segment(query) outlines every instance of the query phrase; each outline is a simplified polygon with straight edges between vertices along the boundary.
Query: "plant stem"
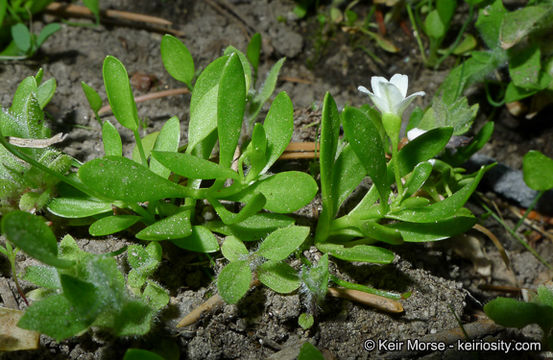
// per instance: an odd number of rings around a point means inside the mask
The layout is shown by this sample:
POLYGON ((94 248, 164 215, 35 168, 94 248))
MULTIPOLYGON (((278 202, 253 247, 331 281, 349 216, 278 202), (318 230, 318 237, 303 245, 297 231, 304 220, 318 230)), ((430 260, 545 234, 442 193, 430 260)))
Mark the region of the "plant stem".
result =
POLYGON ((148 167, 148 164, 145 155, 144 150, 140 136, 138 129, 133 131, 135 139, 136 145, 138 148, 142 164, 146 167, 148 167))
POLYGON ((397 139, 392 139, 392 160, 391 158, 396 183, 398 194, 403 194, 403 186, 401 178, 399 166, 397 158, 398 158, 398 143, 397 139))
POLYGON ((528 215, 535 207, 537 203, 541 197, 545 192, 546 191, 540 191, 534 199, 523 215, 519 220, 515 226, 513 230, 515 231, 521 226, 524 221, 528 216, 528 215))
POLYGON ((437 69, 440 65, 447 57, 451 55, 459 43, 469 23, 472 23, 472 21, 474 13, 474 5, 470 3, 469 8, 469 14, 466 20, 463 24, 455 40, 448 49, 445 54, 442 55, 437 61, 434 68, 437 69))
POLYGON ((423 63, 427 64, 427 59, 425 54, 424 49, 415 20, 413 14, 410 4, 406 4, 406 10, 407 10, 410 21, 413 28, 413 33, 417 42, 421 54, 421 58, 423 62, 423 63))

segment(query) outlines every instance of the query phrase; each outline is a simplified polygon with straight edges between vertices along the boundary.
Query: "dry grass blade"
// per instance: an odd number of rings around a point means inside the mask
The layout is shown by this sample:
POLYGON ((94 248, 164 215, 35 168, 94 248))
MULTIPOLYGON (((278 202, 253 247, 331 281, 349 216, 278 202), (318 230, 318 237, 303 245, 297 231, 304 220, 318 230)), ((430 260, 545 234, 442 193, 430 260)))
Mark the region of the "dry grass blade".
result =
POLYGON ((179 328, 183 327, 188 326, 195 323, 201 316, 205 312, 209 311, 215 307, 223 303, 223 300, 219 294, 215 294, 209 298, 209 299, 193 310, 190 313, 180 320, 176 327, 179 328))
POLYGON ((473 230, 474 229, 482 233, 488 237, 494 244, 498 250, 501 256, 503 261, 507 267, 507 268, 511 270, 510 260, 503 246, 497 237, 488 229, 483 226, 477 224, 473 226, 473 230))
POLYGON ((335 297, 342 298, 361 303, 365 305, 370 306, 385 312, 394 313, 400 313, 404 311, 402 304, 400 302, 380 296, 372 294, 357 290, 342 288, 328 288, 328 295, 335 297))

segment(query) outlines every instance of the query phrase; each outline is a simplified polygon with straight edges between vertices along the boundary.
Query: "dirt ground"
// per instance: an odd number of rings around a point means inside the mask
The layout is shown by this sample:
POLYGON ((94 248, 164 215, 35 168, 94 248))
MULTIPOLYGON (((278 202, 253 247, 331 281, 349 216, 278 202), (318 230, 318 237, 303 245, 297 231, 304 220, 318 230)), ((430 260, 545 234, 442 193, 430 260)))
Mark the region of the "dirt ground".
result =
MULTIPOLYGON (((511 256, 512 272, 506 269, 497 250, 489 239, 476 232, 463 239, 454 239, 431 244, 409 244, 392 248, 397 254, 394 263, 384 266, 335 262, 331 270, 346 279, 397 292, 412 291, 413 295, 403 302, 405 313, 391 315, 345 300, 329 299, 318 308, 315 325, 308 332, 297 326, 297 318, 306 308, 306 300, 300 293, 284 296, 256 287, 237 305, 223 305, 202 317, 196 324, 180 329, 174 328, 177 322, 216 291, 213 281, 217 268, 210 269, 206 257, 186 252, 169 244, 164 244, 164 258, 156 279, 170 291, 171 303, 158 317, 152 333, 142 338, 112 338, 109 334, 95 331, 58 343, 42 335, 40 350, 0 354, 0 359, 120 359, 128 347, 178 349, 181 359, 294 359, 303 343, 308 340, 322 351, 326 359, 419 358, 429 359, 494 358, 539 358, 540 354, 460 353, 454 351, 422 353, 382 353, 364 350, 365 340, 431 339, 446 331, 477 320, 484 304, 502 292, 483 290, 484 285, 507 285, 534 288, 553 275, 503 229, 489 219, 483 224, 497 235, 511 256)), ((190 0, 159 1, 101 0, 101 7, 144 13, 173 21, 173 28, 184 33, 183 41, 193 55, 197 68, 203 68, 230 44, 244 51, 253 32, 262 33, 263 45, 260 74, 264 74, 280 57, 287 57, 276 91, 286 91, 292 99, 298 116, 293 141, 315 141, 317 127, 312 125, 326 91, 331 91, 339 107, 365 104, 369 99, 357 91, 358 84, 368 86, 372 75, 390 76, 397 72, 409 75, 409 92, 424 90, 428 94, 417 105, 426 106, 448 71, 447 63, 443 70, 433 71, 422 67, 414 39, 396 23, 389 23, 388 34, 400 51, 394 54, 384 52, 368 39, 362 44, 382 59, 380 64, 358 48, 352 48, 348 35, 338 31, 321 54, 318 47, 317 23, 312 19, 298 21, 292 13, 294 3, 290 0, 228 1, 238 16, 213 6, 214 1, 190 0)), ((30 61, 0 63, 0 102, 7 107, 19 82, 43 67, 46 78, 57 78, 58 88, 48 109, 54 134, 61 131, 70 135, 62 145, 63 151, 83 161, 102 156, 100 126, 93 118, 79 83, 84 80, 105 98, 101 73, 102 62, 106 55, 117 56, 125 65, 130 75, 143 72, 155 80, 141 89, 134 86, 135 95, 180 87, 163 69, 159 52, 161 33, 116 24, 93 27, 76 27, 65 25, 44 44, 37 57, 30 61)), ((513 118, 505 109, 494 109, 487 105, 480 88, 471 89, 470 102, 481 102, 481 110, 474 127, 478 129, 487 118, 496 121, 496 133, 482 152, 515 169, 521 169, 521 157, 530 149, 537 149, 553 157, 553 148, 549 142, 552 127, 542 114, 531 120, 513 118)), ((138 104, 139 115, 147 122, 146 133, 160 129, 166 119, 174 115, 180 118, 185 139, 190 95, 179 95, 138 104)), ((59 226, 59 236, 70 231, 86 250, 99 253, 109 251, 132 241, 119 235, 90 240, 85 229, 59 226)), ((539 340, 540 331, 530 327, 521 332, 494 328, 480 333, 481 340, 539 340)), ((498 202, 508 224, 513 225, 517 219, 508 209, 511 204, 483 187, 484 196, 498 202)), ((541 239, 532 244, 546 261, 553 262, 553 242, 541 239)), ((15 290, 6 258, 0 259, 0 274, 15 290)), ((279 165, 307 169, 310 163, 303 161, 279 165)), ((34 23, 37 29, 54 18, 45 16, 34 23)), ((302 218, 310 225, 316 224, 311 211, 302 218)), ((18 266, 21 271, 29 263, 22 254, 18 266)), ((124 141, 130 142, 132 134, 123 128, 124 141)), ((224 260, 216 254, 216 267, 222 267, 224 260)))

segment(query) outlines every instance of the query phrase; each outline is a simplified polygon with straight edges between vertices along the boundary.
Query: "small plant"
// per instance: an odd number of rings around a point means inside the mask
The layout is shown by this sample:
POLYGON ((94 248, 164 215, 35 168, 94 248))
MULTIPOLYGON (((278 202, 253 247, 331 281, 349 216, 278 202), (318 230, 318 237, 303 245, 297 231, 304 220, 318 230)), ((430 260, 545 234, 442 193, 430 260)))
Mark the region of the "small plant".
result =
POLYGON ((500 325, 520 329, 528 325, 533 324, 539 325, 543 332, 543 337, 542 342, 549 350, 553 349, 553 291, 549 286, 539 286, 536 293, 531 294, 532 298, 529 302, 521 301, 515 299, 502 297, 497 298, 491 301, 484 306, 484 310, 487 316, 500 325))
MULTIPOLYGON (((71 158, 49 146, 62 139, 60 134, 50 139, 50 130, 46 127, 43 109, 51 99, 56 89, 56 80, 52 79, 42 82, 43 73, 41 69, 36 76, 28 77, 20 83, 14 95, 11 107, 0 111, 0 137, 9 136, 11 143, 16 144, 9 146, 24 154, 61 176, 70 168, 71 158)), ((9 152, 4 146, 0 144, 0 215, 15 209, 19 209, 32 212, 39 210, 51 199, 55 192, 54 187, 59 181, 58 177, 50 175, 46 176, 37 168, 21 162, 18 158, 9 152)))
POLYGON ((92 326, 108 329, 118 336, 141 335, 148 332, 154 315, 169 302, 169 298, 165 290, 153 282, 149 282, 142 292, 138 279, 145 280, 159 264, 159 249, 151 249, 160 245, 155 243, 145 249, 137 245, 129 249, 128 255, 130 264, 137 276, 129 278, 128 284, 133 290, 134 294, 128 292, 124 276, 119 270, 113 257, 125 249, 112 254, 98 255, 85 252, 79 249, 73 238, 67 234, 58 246, 55 236, 41 218, 21 211, 14 211, 3 216, 1 224, 3 233, 9 241, 29 255, 49 266, 30 266, 26 268, 24 279, 40 287, 28 295, 34 300, 17 325, 21 328, 38 331, 52 337, 58 341, 82 333, 92 326))

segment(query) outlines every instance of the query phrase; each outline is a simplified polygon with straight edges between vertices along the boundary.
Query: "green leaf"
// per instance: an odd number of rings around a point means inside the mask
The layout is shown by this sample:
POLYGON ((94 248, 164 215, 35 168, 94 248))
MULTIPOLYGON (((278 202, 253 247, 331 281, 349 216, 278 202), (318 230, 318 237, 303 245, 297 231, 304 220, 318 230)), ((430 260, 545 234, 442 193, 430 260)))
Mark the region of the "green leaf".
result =
POLYGON ((143 297, 146 301, 152 308, 156 310, 160 310, 168 304, 170 300, 170 298, 166 290, 162 287, 154 282, 150 281, 147 281, 147 285, 142 294, 143 297))
POLYGON ((146 277, 150 276, 158 267, 160 263, 162 254, 162 249, 160 244, 156 242, 151 242, 145 248, 140 245, 130 245, 127 250, 127 260, 130 266, 140 274, 146 277))
POLYGON ((329 264, 328 254, 324 254, 319 260, 317 264, 311 268, 303 267, 302 269, 301 276, 304 284, 312 295, 314 295, 315 300, 319 302, 323 301, 326 296, 327 291, 328 287, 329 277, 328 262, 329 264))
POLYGON ((97 315, 100 313, 102 305, 98 296, 98 289, 92 284, 79 278, 64 274, 60 274, 60 279, 63 291, 63 294, 67 300, 71 303, 73 309, 87 325, 91 325, 94 321, 97 315))
POLYGON ((548 306, 553 307, 553 292, 550 288, 546 287, 548 286, 540 285, 537 290, 537 301, 542 304, 548 306))
POLYGON ((161 44, 161 56, 164 67, 171 76, 177 80, 185 83, 190 89, 195 73, 194 61, 191 54, 185 45, 177 38, 169 34, 165 34, 162 39, 161 44))
POLYGON ((264 263, 257 268, 257 276, 259 281, 276 292, 282 294, 287 294, 296 290, 300 285, 300 281, 297 272, 292 267, 285 263, 273 261, 269 261, 264 263))
POLYGON ((473 141, 469 144, 467 146, 456 149, 456 152, 452 155, 446 153, 443 158, 445 161, 453 166, 460 166, 464 163, 475 153, 484 147, 484 146, 492 136, 494 129, 494 122, 490 121, 486 123, 474 137, 473 141))
POLYGON ((525 302, 510 298, 498 297, 484 306, 484 311, 488 317, 498 324, 507 327, 521 328, 534 323, 539 325, 543 328, 550 329, 553 324, 553 311, 552 307, 533 303, 525 302))
POLYGON ((254 72, 257 73, 259 62, 261 47, 261 36, 259 33, 255 33, 251 38, 246 51, 247 58, 251 64, 254 69, 254 72))
POLYGON ((94 14, 96 21, 97 25, 99 22, 100 12, 99 1, 100 0, 83 0, 83 4, 94 14))
POLYGON ((310 228, 306 226, 288 226, 290 227, 278 229, 268 235, 264 241, 260 245, 256 253, 270 260, 280 261, 286 258, 303 243, 309 234, 310 228))
POLYGON ((124 356, 123 360, 165 360, 164 358, 160 356, 155 353, 145 350, 141 349, 129 348, 126 352, 124 356))
POLYGON ((371 263, 387 264, 392 262, 395 256, 392 251, 380 247, 365 245, 356 245, 352 247, 347 247, 341 244, 325 243, 317 243, 317 248, 321 251, 339 259, 349 261, 355 261, 371 263))
POLYGON ((433 223, 437 221, 444 220, 453 217, 462 206, 467 202, 485 173, 491 166, 486 167, 482 167, 471 182, 444 200, 438 202, 422 208, 400 210, 396 212, 392 212, 386 215, 387 218, 409 222, 422 223, 433 223))
POLYGON ((100 96, 95 89, 90 86, 84 82, 82 80, 81 82, 81 87, 90 106, 93 111, 93 112, 97 113, 100 109, 102 105, 102 100, 100 96))
POLYGON ((21 211, 13 211, 3 216, 1 222, 2 232, 8 240, 18 247, 27 254, 48 265, 61 268, 66 268, 71 266, 73 262, 58 258, 57 243, 55 236, 52 231, 45 223, 43 219, 37 216, 21 211))
POLYGON ((320 156, 319 160, 320 164, 321 190, 321 194, 324 208, 328 210, 328 216, 333 218, 338 209, 339 200, 335 198, 335 185, 334 168, 339 137, 340 125, 340 116, 335 101, 329 92, 326 92, 324 100, 321 121, 320 152, 320 156))
POLYGON ((300 349, 300 352, 298 356, 298 360, 323 360, 325 359, 321 352, 314 346, 310 343, 309 342, 305 342, 300 349))
POLYGON ((293 104, 289 97, 285 92, 280 92, 275 98, 272 103, 268 113, 264 121, 263 126, 267 139, 266 163, 264 168, 260 173, 265 173, 277 160, 285 150, 291 140, 294 126, 293 111, 293 104))
MULTIPOLYGON (((250 165, 246 178, 244 182, 249 182, 253 179, 257 178, 260 173, 267 162, 266 160, 267 140, 263 125, 259 123, 256 123, 252 131, 251 140, 243 154, 247 159, 250 165)), ((241 162, 239 162, 237 166, 241 167, 241 162)))
POLYGON ((42 83, 41 83, 37 90, 37 98, 40 108, 43 109, 49 103, 53 96, 55 92, 57 86, 56 79, 52 78, 42 83))
POLYGON ((313 315, 305 313, 301 313, 298 319, 298 324, 303 328, 301 329, 307 330, 312 327, 314 323, 314 319, 313 315))
POLYGON ((85 185, 111 199, 132 202, 136 202, 151 201, 166 198, 184 197, 191 196, 190 190, 174 183, 155 174, 148 169, 133 161, 123 157, 105 156, 107 157, 93 160, 81 166, 78 173, 79 177, 85 185))
POLYGON ((221 247, 221 251, 224 257, 231 262, 240 260, 240 258, 246 257, 249 253, 243 242, 239 239, 234 236, 227 236, 224 241, 221 247))
POLYGON ((50 36, 61 29, 61 25, 57 23, 49 23, 41 30, 37 38, 36 39, 36 45, 35 43, 36 48, 35 50, 39 48, 50 36))
POLYGON ((236 304, 247 292, 249 290, 252 279, 252 274, 249 265, 247 261, 236 261, 230 263, 223 268, 218 277, 217 282, 217 287, 220 295, 228 304, 236 304))
POLYGON ((113 124, 106 120, 102 125, 102 140, 103 142, 105 155, 110 156, 122 156, 122 141, 120 136, 117 130, 113 124))
POLYGON ((523 157, 523 177, 526 184, 532 189, 539 191, 545 191, 553 188, 553 160, 540 152, 535 150, 531 150, 523 157))
POLYGON ((113 328, 112 332, 117 336, 129 336, 144 335, 149 332, 153 314, 152 309, 141 301, 126 301, 123 305, 121 310, 116 315, 110 327, 113 328))
POLYGON ((346 107, 342 114, 344 131, 350 145, 378 190, 380 197, 382 203, 386 203, 390 192, 387 177, 387 172, 384 147, 381 140, 380 134, 377 128, 364 111, 350 107, 346 107))
POLYGON ((427 110, 417 127, 424 130, 429 130, 441 127, 454 127, 453 135, 461 135, 467 132, 471 127, 478 110, 478 104, 471 106, 468 105, 468 101, 466 97, 461 97, 450 103, 446 103, 443 97, 434 97, 432 108, 427 110))
POLYGON ((262 85, 260 90, 256 94, 251 105, 248 110, 248 120, 251 122, 256 118, 260 111, 264 103, 269 99, 275 88, 278 78, 279 73, 282 66, 284 64, 285 58, 281 58, 277 63, 275 63, 267 75, 265 80, 262 85))
POLYGON ((492 4, 481 9, 480 9, 478 18, 475 24, 481 36, 488 48, 493 49, 499 46, 499 41, 500 31, 506 11, 501 0, 494 0, 492 4))
POLYGON ((32 42, 32 36, 29 30, 25 24, 21 23, 17 23, 11 27, 11 32, 12 38, 15 44, 20 51, 25 54, 31 50, 32 42))
POLYGON ((172 243, 181 248, 192 251, 203 253, 210 253, 215 252, 219 250, 219 246, 218 242, 216 238, 213 234, 207 227, 203 226, 192 226, 192 231, 191 235, 185 238, 171 240, 172 243))
POLYGON ((438 10, 434 9, 428 15, 425 20, 424 24, 424 28, 427 35, 432 38, 437 39, 442 38, 445 34, 447 29, 446 26, 447 26, 441 18, 438 10))
POLYGON ((449 238, 467 231, 473 227, 477 220, 474 216, 460 216, 458 215, 451 218, 434 223, 417 223, 401 222, 388 225, 390 228, 399 230, 405 242, 422 242, 435 241, 449 238))
POLYGON ((249 92, 252 82, 252 72, 250 64, 246 56, 246 55, 239 50, 232 46, 228 46, 224 51, 224 55, 230 55, 234 53, 239 59, 242 65, 245 81, 245 86, 246 92, 249 92))
POLYGON ((411 172, 417 164, 428 160, 436 156, 444 149, 452 135, 453 131, 451 127, 433 129, 419 136, 405 145, 398 153, 398 163, 400 171, 400 175, 404 176, 411 172))
POLYGON ((414 169, 412 173, 405 184, 405 188, 403 196, 407 198, 411 196, 417 192, 423 185, 431 174, 433 167, 429 162, 420 162, 414 169))
POLYGON ((531 96, 537 93, 539 90, 531 89, 526 89, 518 87, 512 82, 509 82, 505 91, 504 100, 505 103, 508 103, 517 101, 531 96))
MULTIPOLYGON (((156 151, 165 151, 177 153, 180 140, 180 127, 179 120, 175 115, 165 123, 157 137, 153 150, 156 151)), ((160 163, 154 158, 150 160, 150 169, 155 173, 167 179, 170 175, 171 171, 160 163)))
POLYGON ((264 195, 266 199, 264 208, 270 211, 278 213, 288 213, 296 211, 309 203, 315 195, 318 189, 317 185, 311 176, 305 173, 296 171, 289 171, 276 174, 257 182, 239 194, 229 197, 230 200, 244 202, 248 202, 256 193, 260 193, 264 195))
POLYGON ((468 54, 471 50, 475 49, 478 44, 478 43, 475 37, 469 33, 465 33, 462 41, 454 48, 452 53, 455 55, 459 55, 468 54))
POLYGON ((72 304, 62 294, 56 294, 48 297, 40 301, 34 303, 27 309, 17 325, 20 328, 37 331, 53 338, 58 341, 71 337, 88 328, 89 324, 87 320, 82 318, 73 308, 72 304))
POLYGON ((154 159, 176 174, 191 179, 214 179, 218 180, 233 179, 238 179, 239 177, 235 171, 210 161, 198 157, 193 155, 173 152, 157 151, 153 151, 152 156, 154 159))
POLYGON ((500 37, 501 47, 504 49, 509 49, 524 39, 535 30, 539 29, 539 24, 543 23, 550 26, 551 22, 551 17, 553 13, 553 6, 549 3, 545 3, 537 6, 527 6, 505 14, 500 30, 500 37))
POLYGON ((268 234, 277 229, 287 227, 294 223, 294 219, 288 217, 280 214, 266 213, 257 213, 238 223, 230 225, 226 225, 220 221, 214 221, 206 224, 212 231, 226 235, 232 235, 243 241, 249 241, 258 240, 266 237, 268 234))
POLYGON ((61 284, 59 275, 57 269, 49 266, 41 266, 32 265, 26 267, 24 276, 21 278, 24 280, 32 283, 37 286, 48 289, 57 289, 61 288, 61 284))
POLYGON ((516 86, 525 89, 534 89, 539 87, 540 74, 541 70, 541 54, 540 47, 536 44, 522 49, 514 48, 508 50, 509 60, 509 74, 512 80, 512 83, 516 86))
POLYGON ((332 184, 335 203, 335 208, 337 211, 351 193, 361 182, 365 176, 365 172, 359 170, 362 166, 357 156, 353 150, 350 144, 347 144, 344 148, 333 166, 333 175, 332 184))
POLYGON ((141 219, 141 216, 129 215, 115 215, 102 218, 96 221, 89 227, 89 231, 90 235, 95 236, 103 236, 108 235, 122 231, 127 229, 133 225, 141 219))
POLYGON ((190 221, 190 210, 185 210, 178 213, 160 220, 142 230, 135 235, 137 239, 155 241, 177 239, 190 236, 192 232, 192 229, 190 221))
POLYGON ((445 26, 449 29, 449 25, 457 7, 457 0, 436 0, 436 10, 438 11, 440 18, 445 26))
POLYGON ((66 218, 81 218, 113 211, 112 204, 109 202, 103 202, 78 198, 53 198, 48 204, 46 209, 55 215, 66 218))
POLYGON ((243 68, 241 63, 237 55, 233 54, 229 57, 222 72, 219 84, 219 89, 217 97, 217 121, 219 144, 219 164, 225 167, 230 167, 240 135, 244 113, 246 98, 246 87, 243 68))
POLYGON ((217 128, 217 108, 219 84, 220 79, 229 56, 225 56, 217 59, 208 65, 200 75, 195 83, 190 102, 190 117, 188 133, 188 146, 186 152, 190 154, 194 148, 210 135, 217 128))
POLYGON ((139 122, 138 114, 133 94, 131 88, 127 72, 123 64, 116 58, 112 56, 107 56, 104 61, 103 66, 103 77, 108 100, 114 115, 121 125, 133 131, 137 131, 139 122))

